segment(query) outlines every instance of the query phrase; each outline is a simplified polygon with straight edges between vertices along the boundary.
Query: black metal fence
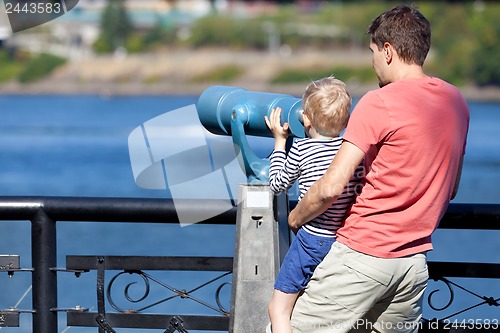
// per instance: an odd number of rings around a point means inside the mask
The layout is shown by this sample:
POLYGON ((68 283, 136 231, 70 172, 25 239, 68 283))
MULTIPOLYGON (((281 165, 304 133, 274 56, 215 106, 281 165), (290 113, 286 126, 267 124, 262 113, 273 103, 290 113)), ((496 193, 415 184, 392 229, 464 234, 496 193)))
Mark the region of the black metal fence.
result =
MULTIPOLYGON (((224 282, 216 290, 216 306, 195 298, 193 292, 232 273, 233 261, 232 257, 219 257, 109 256, 104 255, 90 256, 79 255, 66 256, 66 268, 57 268, 57 223, 74 221, 83 222, 179 223, 176 208, 188 209, 214 217, 204 220, 202 224, 234 224, 236 219, 236 207, 228 210, 218 200, 177 200, 161 199, 48 197, 0 197, 0 219, 4 221, 31 221, 31 235, 32 267, 22 269, 18 255, 0 255, 0 271, 9 274, 19 271, 27 271, 32 273, 32 310, 28 310, 32 315, 33 333, 58 333, 58 312, 67 312, 67 326, 79 326, 96 327, 99 332, 115 332, 115 328, 152 328, 163 329, 167 332, 186 332, 190 330, 207 330, 228 331, 230 314, 220 303, 219 294, 224 282), (132 311, 120 308, 113 300, 110 290, 115 280, 123 274, 134 274, 144 281, 147 289, 141 299, 148 296, 150 283, 155 283, 171 291, 173 295, 169 298, 188 298, 212 308, 218 315, 198 315, 152 314, 140 313, 147 308, 132 311), (57 276, 58 271, 68 271, 78 275, 90 271, 95 271, 97 277, 96 286, 97 312, 83 308, 59 309, 57 302, 58 289, 57 276), (191 290, 178 290, 158 280, 147 271, 164 271, 164 270, 197 271, 218 271, 218 276, 191 290), (106 285, 105 275, 107 271, 118 271, 106 285), (114 311, 106 311, 106 304, 110 304, 114 311)), ((454 277, 500 279, 500 264, 491 263, 443 262, 429 262, 430 278, 445 283, 450 292, 449 300, 445 306, 433 307, 432 298, 434 293, 429 294, 429 305, 436 310, 446 310, 454 300, 453 290, 457 288, 466 289, 453 281, 454 277)), ((500 230, 500 205, 462 204, 451 204, 440 225, 442 229, 500 230)), ((498 290, 491 290, 492 296, 477 296, 479 303, 455 313, 438 318, 426 319, 427 327, 434 328, 431 324, 438 323, 440 328, 446 328, 447 320, 455 315, 480 306, 498 307, 500 299, 498 290)), ((0 311, 0 326, 19 326, 19 310, 11 307, 0 311)), ((488 327, 482 321, 480 328, 475 322, 474 329, 489 330, 500 327, 500 323, 488 321, 488 327)), ((132 296, 127 295, 127 285, 125 293, 129 300, 135 301, 132 296)))
MULTIPOLYGON (((33 324, 33 333, 51 333, 58 332, 58 312, 63 311, 67 313, 68 326, 97 326, 100 332, 114 332, 116 327, 146 328, 160 328, 172 332, 186 330, 212 330, 227 331, 229 324, 229 313, 221 306, 215 309, 221 314, 217 316, 181 316, 164 314, 156 315, 127 311, 116 308, 117 312, 109 313, 105 311, 105 297, 114 306, 109 290, 113 282, 105 289, 105 271, 116 270, 141 276, 147 286, 156 279, 145 271, 154 270, 217 271, 223 276, 232 273, 232 258, 224 257, 151 257, 109 256, 67 256, 65 269, 57 268, 57 255, 56 224, 62 222, 114 222, 157 223, 178 223, 176 208, 202 212, 208 216, 218 216, 199 222, 205 224, 233 224, 236 219, 236 208, 228 210, 218 200, 191 200, 175 201, 163 199, 99 198, 54 197, 1 197, 0 202, 0 211, 1 221, 31 221, 31 248, 32 268, 21 268, 18 255, 5 255, 0 257, 0 271, 12 274, 18 271, 32 271, 32 304, 33 324), (87 309, 76 307, 72 309, 59 309, 57 302, 57 272, 66 271, 80 274, 90 270, 97 270, 97 312, 93 313, 87 309)), ((20 311, 13 307, 0 311, 0 326, 18 326, 20 311)), ((192 298, 190 291, 171 289, 175 297, 192 298)))

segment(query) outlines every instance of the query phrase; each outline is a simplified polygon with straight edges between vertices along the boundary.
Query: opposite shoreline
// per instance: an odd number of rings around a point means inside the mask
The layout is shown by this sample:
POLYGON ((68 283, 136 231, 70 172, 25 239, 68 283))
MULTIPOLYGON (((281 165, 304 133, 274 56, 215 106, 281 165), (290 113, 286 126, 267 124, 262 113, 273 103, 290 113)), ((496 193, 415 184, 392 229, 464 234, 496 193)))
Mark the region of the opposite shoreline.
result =
MULTIPOLYGON (((369 53, 362 50, 328 51, 305 51, 286 56, 264 52, 215 50, 171 50, 158 53, 121 56, 102 56, 71 60, 44 79, 33 83, 23 84, 16 81, 0 83, 0 95, 30 95, 34 94, 75 95, 81 94, 109 96, 166 95, 199 95, 210 86, 219 85, 240 87, 252 91, 261 91, 301 96, 307 83, 275 84, 270 81, 280 71, 291 69, 315 72, 320 68, 333 71, 329 74, 335 76, 335 66, 371 66, 371 59, 369 53), (219 82, 215 81, 200 81, 195 78, 221 67, 236 66, 245 70, 236 80, 219 82)), ((470 86, 459 88, 467 100, 500 102, 500 87, 481 88, 470 86)), ((352 96, 356 98, 377 87, 376 83, 366 84, 350 81, 345 81, 352 96)))
MULTIPOLYGON (((121 96, 198 96, 206 89, 215 85, 231 86, 238 87, 252 91, 286 94, 298 97, 302 96, 304 84, 287 84, 279 85, 257 84, 219 84, 215 82, 212 84, 196 84, 186 85, 180 84, 162 85, 148 85, 101 83, 73 84, 66 84, 59 88, 55 89, 50 84, 42 83, 23 85, 16 83, 10 83, 0 87, 0 95, 99 95, 104 97, 121 96)), ((487 88, 465 87, 467 88, 459 88, 466 100, 488 102, 500 102, 500 88, 487 88)), ((348 83, 347 85, 352 97, 357 98, 362 96, 367 92, 378 87, 366 85, 351 85, 348 83)))

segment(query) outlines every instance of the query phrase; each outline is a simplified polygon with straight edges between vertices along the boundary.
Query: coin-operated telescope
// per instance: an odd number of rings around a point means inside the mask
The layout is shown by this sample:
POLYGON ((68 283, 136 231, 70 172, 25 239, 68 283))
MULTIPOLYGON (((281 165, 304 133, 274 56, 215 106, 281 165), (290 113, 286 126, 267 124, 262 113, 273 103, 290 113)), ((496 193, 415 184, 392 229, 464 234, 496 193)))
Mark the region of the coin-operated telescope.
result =
POLYGON ((249 183, 263 183, 268 182, 269 159, 259 158, 249 145, 247 135, 273 137, 271 132, 267 127, 263 116, 270 116, 271 110, 278 107, 282 108, 281 123, 289 122, 290 137, 305 137, 302 119, 302 106, 301 99, 290 95, 249 91, 238 87, 222 86, 213 86, 206 89, 200 96, 196 106, 200 121, 207 130, 214 134, 231 135, 234 144, 238 151, 236 152, 240 165, 245 173, 249 183))

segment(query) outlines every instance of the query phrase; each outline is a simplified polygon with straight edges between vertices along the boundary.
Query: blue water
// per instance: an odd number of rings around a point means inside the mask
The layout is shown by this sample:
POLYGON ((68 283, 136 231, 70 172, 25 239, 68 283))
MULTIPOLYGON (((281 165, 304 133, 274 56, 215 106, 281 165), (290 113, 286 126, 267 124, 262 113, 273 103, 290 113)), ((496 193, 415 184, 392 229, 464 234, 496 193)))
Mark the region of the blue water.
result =
MULTIPOLYGON (((0 196, 60 196, 137 197, 160 198, 170 196, 167 191, 142 189, 135 184, 128 149, 128 135, 138 126, 150 119, 172 110, 196 103, 197 96, 106 97, 94 96, 0 96, 0 196)), ((58 266, 64 267, 66 255, 186 255, 233 256, 234 226, 212 226, 194 225, 187 227, 177 225, 105 223, 58 223, 58 266)), ((471 112, 471 122, 460 190, 454 202, 467 203, 500 203, 500 104, 469 101, 471 112)), ((457 261, 499 262, 500 243, 498 232, 437 230, 434 239, 435 250, 429 254, 429 259, 457 261)), ((71 274, 59 273, 58 278, 64 291, 59 293, 59 307, 71 307, 78 305, 96 310, 95 275, 87 274, 78 279, 71 274)), ((0 254, 20 254, 22 267, 30 267, 30 222, 0 222, 0 254)), ((21 309, 31 309, 29 288, 31 281, 30 273, 18 273, 10 280, 5 273, 0 275, 0 310, 16 305, 21 309), (24 291, 28 291, 27 297, 21 300, 24 291)), ((210 314, 214 313, 191 303, 182 301, 175 304, 153 308, 151 312, 210 314)), ((166 273, 165 279, 179 290, 193 288, 201 278, 199 274, 166 273)), ((500 284, 497 280, 490 283, 458 280, 481 295, 499 297, 500 284)), ((482 307, 458 318, 500 318, 499 309, 482 307)), ((6 332, 31 332, 31 314, 21 314, 21 328, 2 328, 6 332)), ((95 328, 66 327, 64 314, 60 314, 59 332, 97 332, 95 328)), ((258 141, 260 153, 265 155, 272 147, 272 139, 258 141)), ((424 314, 429 318, 443 316, 426 307, 424 314)), ((446 291, 443 285, 431 282, 429 288, 440 288, 444 300, 446 291)), ((459 305, 474 305, 474 298, 465 297, 459 305)), ((199 294, 213 298, 213 289, 199 294)), ((224 307, 229 308, 227 292, 224 307)), ((456 297, 461 297, 463 292, 457 292, 456 297)), ((123 328, 117 332, 129 332, 123 328)))

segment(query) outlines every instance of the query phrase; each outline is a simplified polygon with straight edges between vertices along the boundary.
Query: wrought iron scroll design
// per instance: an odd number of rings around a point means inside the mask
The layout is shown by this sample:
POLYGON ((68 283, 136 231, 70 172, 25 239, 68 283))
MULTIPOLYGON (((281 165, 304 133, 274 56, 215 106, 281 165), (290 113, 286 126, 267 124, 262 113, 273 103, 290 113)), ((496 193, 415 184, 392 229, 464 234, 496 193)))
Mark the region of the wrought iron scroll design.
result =
POLYGON ((480 302, 471 306, 465 308, 447 316, 439 319, 441 321, 446 320, 473 309, 483 305, 496 306, 496 307, 500 306, 500 298, 489 297, 480 295, 444 277, 439 277, 434 279, 434 281, 439 281, 443 282, 446 286, 448 290, 449 295, 449 299, 446 305, 440 307, 436 306, 433 302, 433 298, 436 294, 442 290, 436 289, 430 292, 427 299, 428 305, 435 311, 442 311, 448 309, 453 303, 455 296, 454 287, 464 291, 469 294, 472 295, 481 300, 480 302))
POLYGON ((194 292, 214 283, 228 275, 232 274, 232 271, 223 273, 212 279, 192 289, 188 290, 183 289, 181 290, 167 284, 157 279, 151 275, 141 270, 134 270, 130 271, 126 270, 118 273, 112 277, 108 284, 106 291, 106 295, 109 303, 116 311, 123 313, 128 313, 132 312, 137 313, 141 312, 168 301, 179 298, 191 300, 217 312, 225 316, 229 316, 230 312, 223 307, 220 298, 220 294, 224 286, 232 284, 229 282, 225 282, 219 285, 215 292, 215 300, 217 305, 215 306, 193 296, 194 292), (143 281, 145 288, 143 294, 139 297, 134 298, 130 295, 129 290, 136 282, 131 282, 126 285, 123 291, 123 295, 127 301, 133 304, 137 304, 146 300, 150 294, 151 287, 151 283, 155 283, 174 294, 141 307, 134 310, 125 310, 119 307, 114 300, 111 291, 114 284, 120 276, 127 274, 139 276, 143 281))

